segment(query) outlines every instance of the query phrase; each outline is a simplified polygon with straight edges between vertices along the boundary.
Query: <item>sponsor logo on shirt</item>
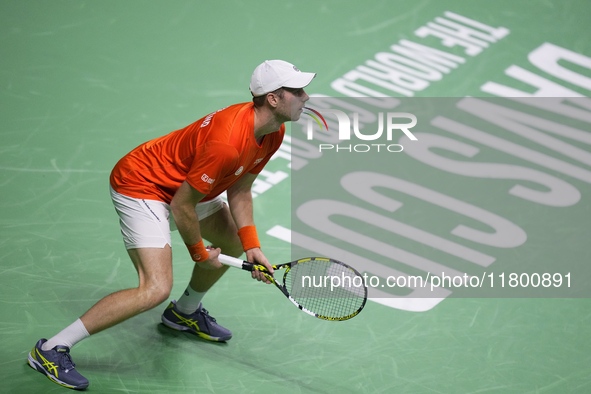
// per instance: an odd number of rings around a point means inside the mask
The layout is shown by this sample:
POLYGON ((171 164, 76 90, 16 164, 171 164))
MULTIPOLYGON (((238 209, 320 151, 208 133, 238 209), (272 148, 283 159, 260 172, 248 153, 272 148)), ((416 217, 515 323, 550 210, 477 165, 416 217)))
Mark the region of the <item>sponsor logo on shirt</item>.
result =
POLYGON ((215 114, 227 108, 228 107, 223 107, 225 108, 220 109, 215 112, 208 115, 203 121, 200 127, 202 128, 208 126, 211 120, 215 114))
POLYGON ((237 176, 241 174, 243 170, 243 166, 241 166, 235 173, 236 177, 237 176))
POLYGON ((201 178, 203 181, 209 184, 213 184, 215 181, 215 179, 211 178, 206 174, 204 173, 201 178))
POLYGON ((263 159, 264 158, 261 158, 257 159, 254 163, 254 165, 256 165, 260 163, 263 159))

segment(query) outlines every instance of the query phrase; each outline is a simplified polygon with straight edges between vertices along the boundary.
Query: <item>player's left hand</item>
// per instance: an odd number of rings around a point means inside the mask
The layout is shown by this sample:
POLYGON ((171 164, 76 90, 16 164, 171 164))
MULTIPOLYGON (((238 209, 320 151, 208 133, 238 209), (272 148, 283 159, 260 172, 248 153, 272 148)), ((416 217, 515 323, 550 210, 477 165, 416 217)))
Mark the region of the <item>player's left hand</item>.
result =
MULTIPOLYGON (((252 263, 264 265, 269 271, 272 274, 274 271, 271 265, 263 253, 260 248, 253 248, 246 251, 247 261, 252 263)), ((254 270, 256 271, 252 271, 252 278, 257 280, 262 281, 268 284, 273 283, 268 280, 262 272, 254 270)))

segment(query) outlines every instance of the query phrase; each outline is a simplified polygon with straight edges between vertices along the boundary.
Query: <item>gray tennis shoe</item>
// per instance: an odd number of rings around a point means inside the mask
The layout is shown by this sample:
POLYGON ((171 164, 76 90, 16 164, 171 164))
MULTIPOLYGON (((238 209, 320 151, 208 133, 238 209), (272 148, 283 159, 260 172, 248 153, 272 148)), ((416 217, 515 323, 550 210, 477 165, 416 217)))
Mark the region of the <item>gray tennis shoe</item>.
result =
POLYGON ((89 384, 88 380, 75 370, 75 366, 70 355, 70 349, 65 346, 57 346, 47 351, 42 350, 42 345, 48 340, 44 339, 40 339, 28 355, 28 364, 34 369, 41 373, 45 374, 49 379, 58 384, 65 387, 78 390, 83 390, 87 388, 89 384))
POLYGON ((188 331, 197 335, 202 338, 212 341, 226 341, 232 338, 231 331, 223 327, 216 322, 216 319, 209 315, 209 312, 200 305, 198 309, 193 314, 185 314, 179 311, 176 307, 176 301, 172 300, 162 315, 162 321, 164 325, 173 329, 181 331, 188 331))

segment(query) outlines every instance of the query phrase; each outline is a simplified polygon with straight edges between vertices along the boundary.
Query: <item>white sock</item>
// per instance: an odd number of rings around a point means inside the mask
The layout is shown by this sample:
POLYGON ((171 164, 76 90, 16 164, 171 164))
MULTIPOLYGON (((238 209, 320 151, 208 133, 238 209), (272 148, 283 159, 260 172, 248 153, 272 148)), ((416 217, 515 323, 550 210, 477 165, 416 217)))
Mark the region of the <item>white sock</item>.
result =
POLYGON ((56 335, 50 339, 42 345, 42 350, 46 351, 52 349, 58 345, 66 346, 71 349, 74 345, 85 338, 89 336, 89 334, 81 320, 77 319, 74 323, 64 329, 56 335))
POLYGON ((176 303, 177 309, 182 313, 187 314, 191 314, 195 312, 199 307, 202 300, 206 293, 207 292, 198 292, 192 289, 189 285, 183 294, 176 303))

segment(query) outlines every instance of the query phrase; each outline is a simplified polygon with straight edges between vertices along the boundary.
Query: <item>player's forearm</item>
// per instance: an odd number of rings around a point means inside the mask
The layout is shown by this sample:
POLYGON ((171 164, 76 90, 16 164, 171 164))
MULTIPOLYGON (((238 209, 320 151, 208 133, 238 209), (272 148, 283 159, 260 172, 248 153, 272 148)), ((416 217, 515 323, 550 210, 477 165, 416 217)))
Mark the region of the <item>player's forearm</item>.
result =
POLYGON ((231 213, 233 217, 238 229, 247 226, 254 226, 253 211, 253 206, 252 193, 251 189, 257 175, 248 173, 242 177, 239 181, 227 190, 228 201, 231 213))
POLYGON ((194 245, 200 242, 202 239, 200 231, 199 221, 197 213, 195 212, 195 208, 189 205, 171 205, 171 211, 177 228, 184 242, 188 245, 194 245))
POLYGON ((251 188, 256 178, 256 174, 247 174, 239 182, 228 189, 228 200, 231 212, 238 230, 238 234, 240 238, 244 251, 248 251, 257 248, 261 248, 253 218, 253 205, 251 188))
POLYGON ((243 187, 238 189, 228 190, 228 201, 231 213, 238 229, 246 226, 250 226, 254 225, 253 212, 253 207, 252 194, 250 188, 243 187))
POLYGON ((170 204, 172 214, 179 232, 184 241, 188 245, 194 245, 198 243, 202 240, 199 225, 199 219, 195 210, 196 204, 206 196, 193 188, 185 181, 177 191, 170 204))
POLYGON ((228 194, 229 198, 230 208, 235 222, 238 229, 238 236, 239 236, 244 250, 247 254, 249 261, 258 261, 262 263, 266 262, 266 258, 261 254, 258 258, 256 254, 249 255, 249 252, 253 252, 255 249, 260 251, 260 244, 253 218, 253 212, 252 195, 249 188, 249 190, 243 190, 238 193, 228 194))

